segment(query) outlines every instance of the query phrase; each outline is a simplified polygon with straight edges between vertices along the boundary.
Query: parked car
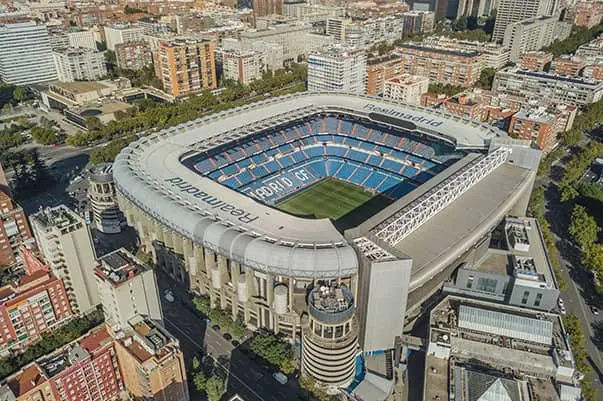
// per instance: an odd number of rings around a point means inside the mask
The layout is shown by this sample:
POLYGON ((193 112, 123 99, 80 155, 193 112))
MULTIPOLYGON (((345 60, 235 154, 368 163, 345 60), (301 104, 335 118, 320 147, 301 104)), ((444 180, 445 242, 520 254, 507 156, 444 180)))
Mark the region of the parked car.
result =
POLYGON ((594 315, 598 316, 599 314, 598 308, 594 306, 591 306, 591 311, 594 315))
POLYGON ((561 307, 559 308, 564 307, 564 302, 562 298, 558 298, 558 306, 561 307))
POLYGON ((224 333, 223 335, 224 336, 222 337, 228 341, 232 340, 232 336, 228 333, 224 333))
POLYGON ((280 383, 284 385, 285 384, 289 381, 288 380, 287 376, 280 372, 277 372, 272 375, 275 380, 280 383))
POLYGON ((566 308, 564 306, 560 306, 559 309, 559 310, 561 314, 561 315, 565 315, 567 311, 566 312, 566 308))

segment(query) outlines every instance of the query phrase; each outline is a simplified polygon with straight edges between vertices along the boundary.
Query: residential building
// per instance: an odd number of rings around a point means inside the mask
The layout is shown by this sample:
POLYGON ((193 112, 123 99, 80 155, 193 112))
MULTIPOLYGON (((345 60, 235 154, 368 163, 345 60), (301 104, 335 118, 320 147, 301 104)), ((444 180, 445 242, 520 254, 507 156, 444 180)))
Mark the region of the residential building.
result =
POLYGON ((473 96, 466 94, 457 96, 447 99, 443 104, 443 108, 450 113, 466 117, 479 121, 483 121, 483 113, 484 105, 473 96))
POLYGON ((361 19, 376 18, 391 15, 397 15, 409 11, 409 7, 407 3, 401 2, 381 3, 377 4, 374 2, 361 2, 351 2, 346 4, 346 14, 354 19, 361 19))
POLYGON ((308 56, 308 91, 328 91, 343 92, 361 94, 365 94, 366 66, 366 52, 343 47, 332 46, 321 51, 313 52, 308 56))
POLYGON ((312 32, 312 25, 300 22, 284 22, 282 23, 273 23, 264 29, 248 30, 240 33, 240 38, 245 50, 254 49, 253 43, 257 41, 275 43, 283 47, 283 57, 285 64, 296 62, 301 58, 305 58, 310 50, 308 41, 306 41, 306 35, 312 32))
POLYGON ((553 74, 521 70, 514 68, 510 68, 496 73, 493 84, 493 91, 501 92, 506 94, 520 96, 527 100, 537 100, 547 99, 547 101, 582 106, 599 101, 603 96, 603 82, 594 80, 571 77, 565 77, 553 74))
POLYGON ((0 24, 0 80, 6 83, 17 85, 27 85, 48 82, 56 79, 56 72, 52 56, 48 33, 46 26, 32 21, 0 24))
POLYGON ((508 26, 516 22, 540 16, 546 16, 555 15, 557 4, 556 0, 500 0, 498 4, 495 23, 492 40, 498 42, 502 42, 508 26))
POLYGON ((510 61, 518 63, 522 54, 531 51, 535 51, 547 46, 558 40, 565 40, 571 33, 571 24, 559 21, 557 16, 540 16, 533 18, 527 19, 511 23, 506 27, 503 42, 505 46, 510 48, 510 61))
POLYGON ((533 71, 543 71, 548 70, 553 59, 553 54, 548 52, 540 51, 530 51, 532 52, 527 52, 521 55, 521 61, 520 63, 521 69, 533 71))
POLYGON ((163 318, 157 284, 154 271, 125 249, 121 248, 100 258, 94 271, 99 291, 100 300, 102 305, 106 322, 113 332, 117 332, 128 327, 128 323, 133 317, 140 315, 161 323, 163 318))
POLYGON ((94 330, 85 336, 36 362, 43 374, 49 382, 57 400, 64 401, 108 401, 117 400, 121 394, 125 390, 118 363, 115 346, 113 339, 106 329, 102 327, 94 330))
POLYGON ((552 265, 549 259, 540 228, 536 219, 507 217, 492 235, 491 240, 485 242, 471 262, 461 265, 453 280, 446 282, 443 287, 444 292, 521 307, 552 312, 557 306, 559 291, 552 265))
POLYGON ((139 316, 130 321, 130 325, 116 341, 117 355, 121 369, 123 380, 128 391, 135 399, 142 399, 156 401, 188 401, 189 397, 184 360, 177 340, 159 324, 139 316))
POLYGON ((451 50, 455 50, 469 52, 477 52, 481 54, 483 66, 485 68, 500 69, 509 63, 510 49, 497 43, 462 40, 452 38, 444 36, 431 36, 426 38, 422 42, 422 44, 433 47, 439 47, 451 50))
POLYGON ((236 51, 220 50, 219 53, 221 57, 223 74, 224 78, 236 81, 242 84, 248 84, 254 80, 261 79, 264 68, 263 58, 261 53, 256 51, 236 51))
POLYGON ((573 16, 573 22, 575 25, 590 28, 594 27, 600 24, 603 18, 603 2, 597 1, 579 1, 571 7, 571 13, 573 16))
POLYGON ((284 8, 284 14, 295 18, 300 21, 311 23, 322 22, 326 21, 330 18, 343 17, 345 14, 345 9, 341 7, 317 4, 309 4, 304 2, 295 4, 287 4, 285 1, 284 8))
POLYGON ((435 25, 435 13, 431 11, 408 11, 401 14, 403 21, 403 33, 408 34, 429 33, 433 32, 435 25))
POLYGON ((421 94, 428 92, 429 79, 425 77, 408 75, 404 74, 385 81, 383 97, 394 102, 412 104, 420 104, 421 94))
POLYGON ((259 17, 266 16, 274 14, 278 14, 283 15, 283 0, 252 0, 252 7, 255 18, 259 17))
POLYGON ((594 59, 599 57, 603 57, 603 34, 598 38, 596 38, 589 42, 580 46, 576 51, 575 56, 585 59, 594 59))
POLYGON ((372 57, 367 59, 367 76, 366 93, 371 96, 381 95, 383 94, 385 81, 391 79, 404 73, 402 58, 397 53, 393 53, 377 57, 372 57))
POLYGON ((560 400, 557 386, 567 386, 579 391, 574 385, 574 376, 577 372, 561 317, 557 314, 448 295, 430 312, 428 341, 425 364, 424 400, 443 400, 452 399, 465 401, 474 400, 524 400, 522 394, 538 394, 538 399, 556 401, 560 400))
POLYGON ((0 288, 0 339, 0 351, 4 352, 9 349, 18 350, 32 343, 39 341, 42 335, 51 331, 70 320, 72 313, 64 286, 62 281, 46 270, 40 270, 21 277, 16 281, 0 288))
POLYGON ((601 57, 595 60, 597 61, 593 64, 586 66, 583 71, 583 76, 586 78, 590 78, 596 80, 603 80, 603 57, 601 57))
POLYGON ((122 43, 133 42, 137 42, 142 40, 145 33, 145 27, 138 25, 122 23, 104 27, 105 37, 107 45, 107 49, 111 51, 115 51, 115 46, 122 43))
POLYGON ((443 49, 411 44, 403 44, 397 50, 402 59, 404 73, 428 77, 431 83, 437 83, 468 87, 472 86, 479 78, 482 68, 482 61, 480 53, 476 52, 466 52, 443 49))
POLYGON ((187 97, 205 90, 212 90, 217 88, 217 82, 214 49, 214 42, 208 40, 180 38, 172 40, 160 42, 155 61, 156 74, 162 81, 164 90, 168 93, 177 98, 187 97))
POLYGON ((586 64, 581 58, 563 55, 553 60, 551 68, 551 72, 559 75, 572 76, 579 77, 586 64))
POLYGON ((54 28, 49 36, 49 39, 52 49, 59 48, 72 47, 85 48, 93 50, 97 50, 95 34, 92 30, 86 30, 76 27, 70 27, 67 31, 62 27, 58 28, 54 28))
POLYGON ((33 231, 38 243, 41 252, 53 273, 63 280, 72 309, 76 313, 85 313, 94 309, 100 303, 97 285, 94 278, 95 254, 90 233, 82 217, 63 205, 45 209, 32 215, 30 219, 33 231))
POLYGON ((108 234, 112 234, 121 232, 121 226, 125 219, 117 204, 115 186, 112 173, 112 163, 101 163, 90 168, 88 173, 88 205, 92 212, 92 222, 98 231, 108 234))
POLYGON ((23 210, 11 197, 9 192, 7 192, 8 184, 0 165, 0 182, 4 183, 3 188, 0 188, 0 268, 5 268, 19 262, 21 259, 19 255, 19 246, 23 244, 32 244, 34 241, 27 219, 23 210))
POLYGON ((7 379, 5 384, 0 385, 0 400, 5 401, 59 401, 54 392, 50 382, 36 363, 32 363, 7 379))
POLYGON ((431 93, 427 92, 429 93, 424 93, 421 97, 420 103, 422 106, 429 107, 437 107, 439 106, 448 100, 448 96, 444 94, 436 93, 431 93))
POLYGON ((557 144, 557 120, 556 115, 548 113, 544 110, 539 110, 533 113, 522 111, 518 112, 512 117, 509 128, 509 134, 513 137, 530 140, 540 149, 544 152, 550 152, 557 144))
POLYGON ((152 55, 148 42, 144 41, 137 41, 133 42, 127 42, 115 45, 116 63, 119 69, 135 70, 139 70, 147 66, 152 65, 153 62, 152 55))
POLYGON ((63 82, 86 81, 90 81, 98 79, 107 75, 106 63, 105 62, 104 53, 85 48, 56 48, 52 53, 58 80, 63 82))
MULTIPOLYGON (((404 17, 401 15, 393 15, 367 19, 360 21, 343 20, 341 29, 344 33, 339 40, 337 34, 334 39, 343 41, 348 45, 367 49, 379 42, 386 42, 391 43, 398 39, 402 38, 404 22, 404 17)), ((335 30, 332 23, 328 25, 327 35, 331 31, 335 30)))

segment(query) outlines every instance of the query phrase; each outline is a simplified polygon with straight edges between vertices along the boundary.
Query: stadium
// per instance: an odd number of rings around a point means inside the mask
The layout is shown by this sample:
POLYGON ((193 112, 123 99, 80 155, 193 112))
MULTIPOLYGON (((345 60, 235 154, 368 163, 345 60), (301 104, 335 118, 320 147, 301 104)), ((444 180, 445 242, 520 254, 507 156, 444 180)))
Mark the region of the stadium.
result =
POLYGON ((392 348, 394 337, 401 334, 405 318, 418 310, 452 273, 508 214, 524 215, 540 155, 523 141, 512 140, 496 128, 434 109, 396 105, 372 97, 327 93, 304 93, 271 99, 216 114, 143 137, 120 153, 113 168, 120 206, 159 265, 196 292, 209 296, 213 306, 227 310, 251 328, 266 328, 302 341, 302 369, 329 386, 348 385, 354 377, 353 357, 359 348, 367 353, 392 348), (335 294, 349 294, 353 306, 338 310, 335 294), (324 309, 309 308, 309 304, 326 305, 324 309))

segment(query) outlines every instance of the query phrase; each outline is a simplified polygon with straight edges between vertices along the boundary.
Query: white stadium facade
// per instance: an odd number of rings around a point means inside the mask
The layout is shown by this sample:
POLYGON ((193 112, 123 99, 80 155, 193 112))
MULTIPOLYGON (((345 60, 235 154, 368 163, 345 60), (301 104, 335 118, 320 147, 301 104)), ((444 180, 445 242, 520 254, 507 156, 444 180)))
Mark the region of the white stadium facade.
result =
POLYGON ((513 140, 499 129, 434 109, 397 105, 372 97, 327 93, 305 93, 270 99, 226 111, 145 136, 121 151, 112 168, 120 206, 159 266, 197 292, 209 296, 213 306, 229 311, 251 328, 265 328, 302 341, 302 370, 331 387, 347 386, 354 378, 353 360, 359 351, 370 352, 393 348, 395 336, 401 336, 405 320, 417 315, 458 266, 467 260, 507 214, 524 216, 541 154, 524 141, 513 140), (326 177, 334 177, 388 196, 392 202, 357 225, 339 231, 329 219, 315 219, 293 216, 273 207, 280 201, 326 177))

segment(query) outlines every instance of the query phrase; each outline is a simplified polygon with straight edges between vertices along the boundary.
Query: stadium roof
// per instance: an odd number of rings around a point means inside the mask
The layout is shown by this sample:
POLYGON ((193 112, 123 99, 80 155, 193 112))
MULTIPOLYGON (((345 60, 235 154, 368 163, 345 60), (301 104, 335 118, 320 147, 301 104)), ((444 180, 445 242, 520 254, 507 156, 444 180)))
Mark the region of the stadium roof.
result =
POLYGON ((552 345, 553 329, 553 321, 541 319, 536 319, 524 316, 464 305, 460 305, 459 310, 458 326, 462 328, 526 341, 548 345, 552 345))
POLYGON ((502 131, 464 118, 421 107, 392 105, 379 99, 354 95, 306 93, 275 98, 219 113, 144 137, 121 152, 114 164, 114 176, 119 192, 141 209, 181 235, 255 269, 279 275, 316 278, 325 277, 344 277, 355 273, 358 268, 358 259, 355 251, 328 219, 313 220, 296 217, 274 209, 198 174, 185 166, 182 161, 201 152, 283 122, 290 121, 321 112, 344 112, 370 118, 376 114, 390 118, 395 123, 404 124, 403 128, 442 138, 454 143, 461 148, 486 149, 493 138, 506 136, 502 131))

